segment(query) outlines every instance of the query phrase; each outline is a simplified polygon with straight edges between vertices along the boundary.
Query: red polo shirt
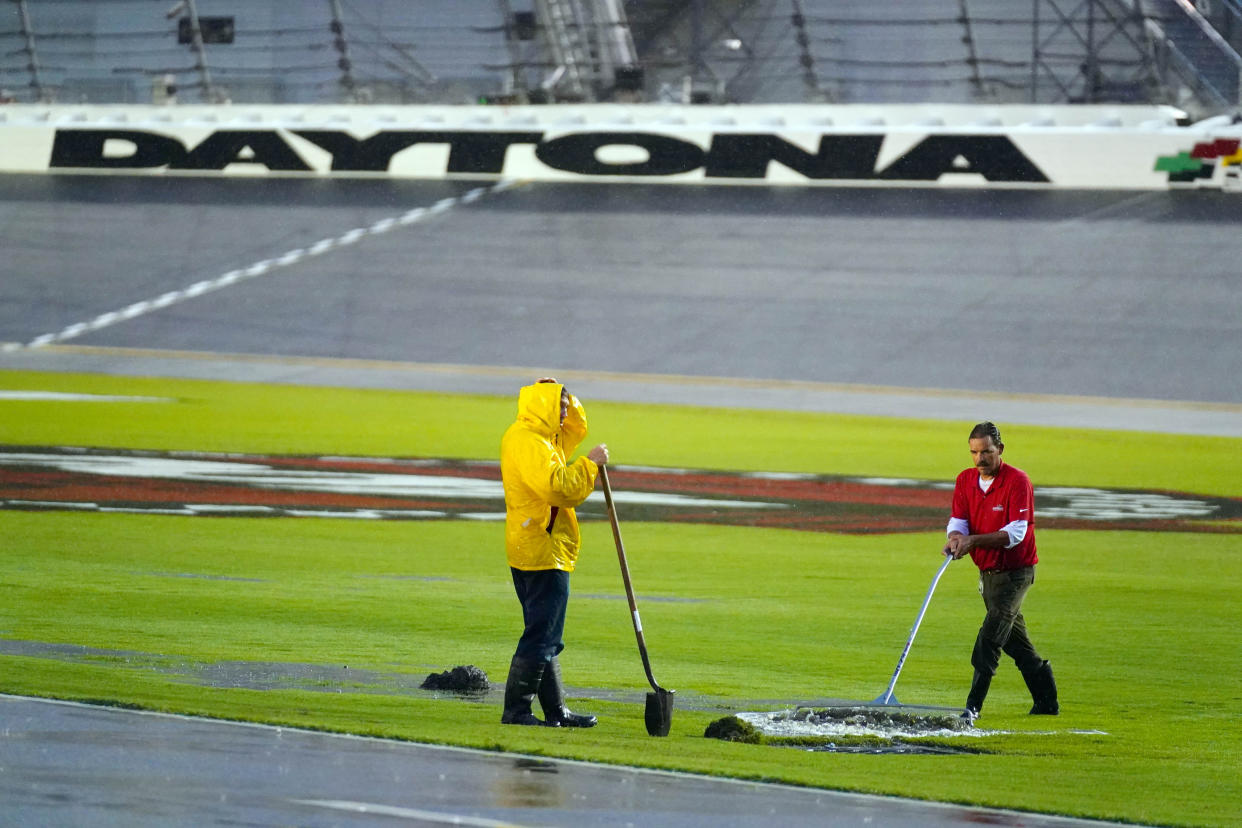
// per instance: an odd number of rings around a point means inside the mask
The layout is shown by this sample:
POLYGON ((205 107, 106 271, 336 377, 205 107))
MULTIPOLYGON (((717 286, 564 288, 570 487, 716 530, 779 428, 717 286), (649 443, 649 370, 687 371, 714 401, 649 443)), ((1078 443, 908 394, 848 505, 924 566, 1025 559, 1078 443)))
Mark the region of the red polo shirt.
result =
POLYGON ((981 570, 997 569, 1010 570, 1032 565, 1038 563, 1034 529, 1034 508, 1033 487, 1027 474, 1021 470, 1003 462, 986 493, 979 486, 980 474, 978 468, 970 467, 957 476, 952 505, 952 517, 967 520, 971 534, 986 534, 1002 530, 1008 524, 1017 520, 1025 520, 1028 524, 1024 539, 1013 548, 977 548, 971 552, 972 559, 981 570))

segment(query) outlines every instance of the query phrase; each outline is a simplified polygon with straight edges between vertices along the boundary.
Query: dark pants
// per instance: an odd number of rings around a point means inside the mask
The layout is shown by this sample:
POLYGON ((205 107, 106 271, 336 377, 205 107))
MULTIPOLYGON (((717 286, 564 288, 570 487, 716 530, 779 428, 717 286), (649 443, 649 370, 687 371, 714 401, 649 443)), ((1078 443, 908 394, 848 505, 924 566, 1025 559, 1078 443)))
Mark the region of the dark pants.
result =
POLYGON ((517 646, 515 655, 532 662, 548 662, 564 649, 562 638, 569 593, 569 573, 557 569, 527 571, 510 568, 517 596, 521 604, 525 628, 517 646))
POLYGON ((972 666, 978 671, 988 676, 995 675, 1002 651, 1011 657, 1024 674, 1039 667, 1043 661, 1029 639, 1021 609, 1022 602, 1034 579, 1034 566, 1009 571, 981 573, 981 590, 986 610, 985 618, 979 631, 971 658, 972 666))

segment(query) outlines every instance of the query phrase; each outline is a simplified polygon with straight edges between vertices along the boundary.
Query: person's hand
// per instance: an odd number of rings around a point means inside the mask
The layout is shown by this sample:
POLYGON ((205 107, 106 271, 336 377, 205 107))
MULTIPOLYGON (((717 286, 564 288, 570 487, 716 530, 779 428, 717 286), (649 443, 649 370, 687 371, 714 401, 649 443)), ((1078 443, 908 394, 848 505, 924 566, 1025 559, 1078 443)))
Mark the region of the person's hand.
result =
POLYGON ((955 533, 948 538, 943 550, 944 554, 952 556, 954 560, 958 560, 968 554, 973 545, 970 541, 968 536, 957 533, 955 533))
POLYGON ((609 459, 609 452, 606 444, 601 443, 590 450, 587 457, 597 465, 606 465, 609 459))

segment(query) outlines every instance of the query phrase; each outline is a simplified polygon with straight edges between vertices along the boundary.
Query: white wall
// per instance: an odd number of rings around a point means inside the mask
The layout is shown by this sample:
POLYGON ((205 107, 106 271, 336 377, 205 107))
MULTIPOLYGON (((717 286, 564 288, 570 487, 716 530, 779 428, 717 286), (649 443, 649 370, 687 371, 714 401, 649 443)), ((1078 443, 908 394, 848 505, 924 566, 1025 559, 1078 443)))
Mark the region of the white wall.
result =
POLYGON ((178 107, 126 106, 66 107, 0 106, 0 173, 95 173, 161 175, 272 175, 530 180, 804 186, 899 186, 1162 189, 1170 187, 1240 189, 1242 125, 1224 119, 1188 126, 1178 125, 1179 111, 1158 107, 1092 106, 742 106, 602 105, 498 108, 465 106, 361 107, 270 106, 178 107))

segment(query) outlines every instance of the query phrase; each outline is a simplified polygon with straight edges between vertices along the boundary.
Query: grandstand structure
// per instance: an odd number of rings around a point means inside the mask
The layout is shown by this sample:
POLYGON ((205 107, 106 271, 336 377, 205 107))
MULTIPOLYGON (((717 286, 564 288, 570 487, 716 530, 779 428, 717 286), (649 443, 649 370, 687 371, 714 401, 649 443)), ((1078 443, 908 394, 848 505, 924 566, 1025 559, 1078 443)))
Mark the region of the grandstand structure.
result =
POLYGON ((1199 118, 1240 111, 1242 103, 1242 0, 910 0, 884 4, 861 0, 460 0, 420 3, 403 0, 246 0, 0 0, 0 101, 26 103, 348 103, 419 104, 603 102, 738 103, 892 103, 999 104, 1140 103, 1173 105, 1199 118))

